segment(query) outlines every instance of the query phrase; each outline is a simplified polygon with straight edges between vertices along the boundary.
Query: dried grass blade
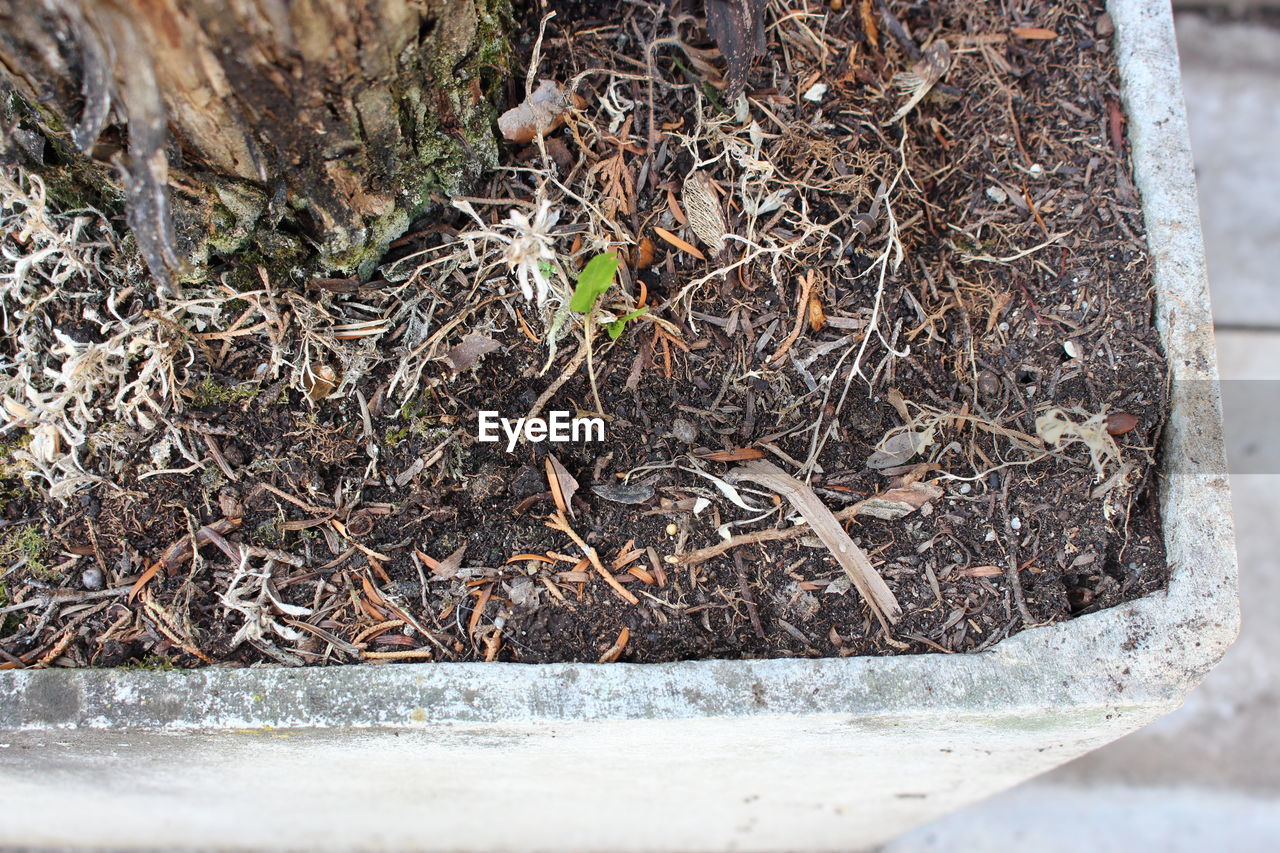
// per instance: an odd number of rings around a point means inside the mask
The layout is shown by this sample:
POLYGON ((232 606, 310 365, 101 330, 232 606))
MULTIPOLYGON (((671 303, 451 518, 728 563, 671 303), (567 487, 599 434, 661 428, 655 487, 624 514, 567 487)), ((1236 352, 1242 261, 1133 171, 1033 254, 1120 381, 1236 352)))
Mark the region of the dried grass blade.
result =
POLYGON ((784 496, 803 517, 845 570, 851 581, 882 622, 895 623, 901 618, 902 610, 895 597, 863 552, 845 532, 836 518, 809 487, 767 460, 754 460, 738 467, 730 475, 735 479, 748 479, 773 490, 784 496))
POLYGON ((723 462, 746 461, 764 458, 764 451, 758 448, 751 447, 731 450, 710 452, 699 458, 709 461, 723 462))
POLYGON ((705 255, 701 251, 691 244, 663 228, 654 225, 653 230, 659 237, 674 247, 700 260, 706 260, 705 255))

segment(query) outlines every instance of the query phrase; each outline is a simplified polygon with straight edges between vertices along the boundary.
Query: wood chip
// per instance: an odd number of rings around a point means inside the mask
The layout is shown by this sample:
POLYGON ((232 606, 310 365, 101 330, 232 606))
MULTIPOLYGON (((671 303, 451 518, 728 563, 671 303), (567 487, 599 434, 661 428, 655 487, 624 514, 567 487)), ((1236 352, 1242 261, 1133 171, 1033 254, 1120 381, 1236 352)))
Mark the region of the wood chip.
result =
POLYGON ((754 447, 750 448, 743 448, 725 451, 717 451, 703 455, 701 458, 709 461, 726 462, 746 461, 764 458, 765 454, 763 450, 754 447))
POLYGON ((610 663, 615 661, 620 657, 629 641, 630 633, 628 628, 623 627, 614 643, 599 659, 599 663, 610 663))
POLYGON ((1058 33, 1050 29, 1035 27, 1013 27, 1012 34, 1019 38, 1029 40, 1052 40, 1058 38, 1058 33))

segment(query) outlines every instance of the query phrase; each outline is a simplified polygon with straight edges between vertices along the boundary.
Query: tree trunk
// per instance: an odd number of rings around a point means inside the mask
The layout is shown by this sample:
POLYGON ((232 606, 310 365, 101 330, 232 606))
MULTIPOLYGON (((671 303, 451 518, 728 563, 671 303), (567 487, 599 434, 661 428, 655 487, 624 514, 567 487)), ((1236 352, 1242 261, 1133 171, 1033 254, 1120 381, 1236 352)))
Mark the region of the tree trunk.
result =
POLYGON ((509 0, 0 0, 0 85, 7 87, 8 145, 36 170, 60 170, 71 193, 99 191, 124 202, 130 226, 153 273, 163 284, 200 275, 211 254, 251 251, 264 263, 293 266, 310 254, 323 269, 368 273, 383 250, 426 205, 430 192, 453 193, 496 159, 488 94, 505 67, 509 0))

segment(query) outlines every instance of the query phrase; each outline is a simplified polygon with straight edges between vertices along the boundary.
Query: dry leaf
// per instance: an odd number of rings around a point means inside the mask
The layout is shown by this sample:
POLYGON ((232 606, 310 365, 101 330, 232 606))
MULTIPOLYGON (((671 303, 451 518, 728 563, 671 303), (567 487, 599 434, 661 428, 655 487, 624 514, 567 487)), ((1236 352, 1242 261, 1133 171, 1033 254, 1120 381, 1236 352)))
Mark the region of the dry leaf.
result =
POLYGON ((429 566, 434 579, 442 580, 455 578, 461 569, 464 555, 468 544, 464 544, 444 559, 429 566))
POLYGON ((766 0, 704 0, 708 33, 716 43, 728 65, 726 101, 730 103, 736 100, 745 85, 747 75, 754 59, 765 53, 766 45, 763 14, 766 0))
POLYGON ((653 226, 654 232, 662 239, 674 247, 700 260, 707 260, 704 254, 691 244, 668 231, 658 226, 653 226))
POLYGON ((858 503, 858 515, 866 515, 886 520, 896 520, 920 509, 924 504, 942 497, 943 493, 942 489, 934 485, 920 482, 914 482, 905 486, 888 490, 858 503))
POLYGON ((738 467, 730 474, 736 479, 748 479, 773 490, 784 496, 803 517, 846 572, 852 582, 886 628, 901 619, 902 611, 895 597, 863 551, 853 542, 833 514, 809 487, 769 461, 755 460, 738 467))
POLYGON ((713 188, 712 180, 705 172, 696 171, 683 184, 681 199, 691 227, 701 242, 709 248, 713 257, 720 255, 724 249, 727 229, 719 201, 713 188))
POLYGON ((504 112, 498 120, 499 128, 507 140, 519 143, 528 143, 538 136, 548 134, 563 124, 566 112, 572 101, 570 94, 562 89, 554 80, 541 80, 538 86, 526 100, 517 106, 504 112))
POLYGON ((574 513, 572 507, 572 499, 579 487, 579 483, 567 470, 553 454, 548 453, 546 460, 546 470, 548 482, 554 500, 557 506, 562 512, 566 512, 572 517, 574 513))
POLYGON ((536 608, 540 602, 543 588, 537 585, 532 578, 523 577, 504 584, 507 592, 507 596, 511 602, 513 608, 524 610, 536 608))
POLYGON ((651 499, 655 493, 652 485, 632 485, 608 483, 592 486, 592 491, 600 497, 611 502, 626 504, 641 504, 651 499))
POLYGON ((934 435, 934 427, 918 431, 901 431, 892 433, 884 438, 866 461, 867 467, 878 470, 896 467, 906 463, 933 443, 934 435))
POLYGON ((889 123, 895 123, 905 117, 925 96, 950 68, 951 62, 951 52, 946 40, 938 39, 925 51, 921 60, 914 65, 912 70, 895 75, 894 82, 905 93, 910 93, 907 102, 894 114, 889 123))
POLYGON ((443 357, 446 363, 455 371, 462 371, 471 367, 483 356, 491 352, 501 349, 501 344, 481 334, 467 334, 462 338, 461 342, 449 350, 443 357))

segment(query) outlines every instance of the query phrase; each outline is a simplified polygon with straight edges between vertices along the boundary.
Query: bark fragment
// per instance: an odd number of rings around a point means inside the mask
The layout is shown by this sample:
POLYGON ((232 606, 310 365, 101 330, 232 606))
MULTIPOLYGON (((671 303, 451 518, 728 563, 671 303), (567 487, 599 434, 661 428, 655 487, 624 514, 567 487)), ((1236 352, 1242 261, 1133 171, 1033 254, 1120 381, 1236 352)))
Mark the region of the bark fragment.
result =
POLYGON ((114 0, 50 0, 0 5, 0 76, 34 109, 41 131, 115 167, 131 225, 150 268, 163 280, 191 277, 212 252, 236 251, 268 212, 273 229, 279 219, 320 254, 322 267, 350 272, 365 268, 424 205, 429 191, 452 192, 496 158, 486 91, 498 79, 505 59, 506 0, 373 0, 359 4, 322 0, 114 0))

